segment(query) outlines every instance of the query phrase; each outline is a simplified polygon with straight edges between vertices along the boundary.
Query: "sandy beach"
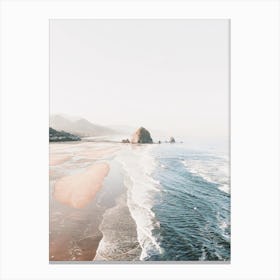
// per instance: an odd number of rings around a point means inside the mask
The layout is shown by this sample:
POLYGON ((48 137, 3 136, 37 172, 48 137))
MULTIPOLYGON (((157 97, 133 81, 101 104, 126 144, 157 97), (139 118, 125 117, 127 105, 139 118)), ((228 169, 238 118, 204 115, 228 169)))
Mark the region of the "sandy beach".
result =
POLYGON ((106 163, 98 163, 91 166, 85 171, 81 173, 64 177, 59 180, 55 183, 54 190, 54 198, 61 203, 66 204, 72 207, 77 208, 82 208, 86 206, 95 196, 98 191, 102 186, 103 181, 105 176, 107 176, 109 172, 109 165, 106 163))
POLYGON ((49 244, 49 260, 52 264, 58 261, 69 262, 85 261, 98 263, 102 262, 155 261, 193 261, 197 260, 226 261, 230 259, 230 225, 228 208, 230 196, 226 189, 221 186, 228 186, 227 159, 218 152, 190 150, 187 146, 180 144, 147 145, 143 144, 125 144, 109 142, 89 142, 85 140, 80 142, 50 143, 49 185, 50 189, 49 244))
POLYGON ((86 142, 70 143, 54 143, 50 144, 50 234, 49 261, 90 261, 94 259, 99 243, 102 238, 102 234, 99 228, 102 221, 104 212, 109 208, 115 205, 115 200, 124 189, 120 181, 116 180, 116 173, 114 169, 113 172, 114 179, 110 178, 112 160, 114 156, 120 149, 119 144, 109 143, 100 143, 86 142))

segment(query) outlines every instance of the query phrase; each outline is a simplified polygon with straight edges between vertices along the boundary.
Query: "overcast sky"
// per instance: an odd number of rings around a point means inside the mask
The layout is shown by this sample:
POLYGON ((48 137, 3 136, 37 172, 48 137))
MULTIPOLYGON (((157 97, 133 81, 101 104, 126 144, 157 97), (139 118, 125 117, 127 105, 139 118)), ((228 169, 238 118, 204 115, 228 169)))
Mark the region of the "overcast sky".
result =
POLYGON ((109 125, 119 124, 123 125, 142 126, 147 128, 167 131, 170 135, 181 135, 193 138, 218 139, 228 138, 229 109, 229 20, 150 20, 51 20, 50 27, 50 105, 51 114, 60 113, 83 117, 96 124, 109 125))

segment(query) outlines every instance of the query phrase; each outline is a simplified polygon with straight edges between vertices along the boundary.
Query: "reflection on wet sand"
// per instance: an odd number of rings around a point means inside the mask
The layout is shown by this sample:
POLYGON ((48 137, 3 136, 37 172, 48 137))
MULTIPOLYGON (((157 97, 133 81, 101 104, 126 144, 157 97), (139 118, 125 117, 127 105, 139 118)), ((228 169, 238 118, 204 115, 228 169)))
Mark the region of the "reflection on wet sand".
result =
POLYGON ((109 160, 120 148, 116 145, 109 145, 104 144, 103 147, 88 142, 76 144, 70 143, 55 143, 50 145, 50 223, 49 246, 49 261, 86 261, 94 259, 98 245, 103 235, 98 228, 102 221, 102 216, 108 207, 112 207, 115 196, 120 190, 118 184, 110 184, 106 183, 106 177, 109 172, 109 160))
POLYGON ((109 169, 109 165, 106 163, 97 163, 88 168, 85 172, 64 177, 56 182, 54 188, 54 198, 61 203, 66 204, 72 207, 77 208, 82 208, 86 206, 95 196, 98 191, 101 187, 103 182, 104 177, 108 175, 109 169))

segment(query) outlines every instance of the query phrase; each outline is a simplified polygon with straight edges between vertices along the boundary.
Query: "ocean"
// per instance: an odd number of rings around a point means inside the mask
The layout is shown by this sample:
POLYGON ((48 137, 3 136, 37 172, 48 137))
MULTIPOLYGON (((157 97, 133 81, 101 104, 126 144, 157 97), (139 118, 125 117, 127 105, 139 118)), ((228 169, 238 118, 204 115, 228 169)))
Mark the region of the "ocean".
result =
POLYGON ((222 152, 211 149, 190 149, 186 144, 163 144, 158 145, 129 145, 126 149, 122 149, 116 157, 117 162, 122 166, 123 178, 126 189, 126 202, 131 215, 136 225, 137 239, 141 249, 137 251, 140 260, 149 261, 230 261, 230 237, 231 233, 230 222, 230 201, 229 156, 227 151, 222 152))
POLYGON ((188 261, 230 261, 230 238, 231 234, 230 217, 230 188, 229 157, 228 150, 220 151, 210 148, 192 148, 190 144, 176 143, 150 144, 136 145, 106 142, 93 142, 86 141, 79 143, 52 144, 50 156, 53 161, 57 157, 59 162, 50 166, 50 261, 188 261), (55 182, 66 176, 76 174, 83 174, 91 165, 104 161, 110 165, 110 171, 96 197, 80 210, 58 202, 53 196, 55 182))

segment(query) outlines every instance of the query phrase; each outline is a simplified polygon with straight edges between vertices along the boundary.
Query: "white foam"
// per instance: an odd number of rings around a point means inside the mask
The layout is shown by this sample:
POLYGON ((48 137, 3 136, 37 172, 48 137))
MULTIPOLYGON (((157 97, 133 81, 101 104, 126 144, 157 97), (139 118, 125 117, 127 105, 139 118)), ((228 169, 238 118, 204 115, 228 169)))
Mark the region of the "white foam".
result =
POLYGON ((205 261, 207 256, 206 252, 204 248, 202 248, 202 254, 200 258, 198 259, 201 261, 205 261))
POLYGON ((208 182, 218 184, 219 186, 218 188, 222 191, 229 194, 230 193, 229 178, 229 165, 227 157, 218 156, 220 157, 215 157, 207 159, 198 159, 200 158, 184 160, 182 162, 188 171, 193 174, 199 176, 208 182))
POLYGON ((229 194, 230 192, 230 188, 228 184, 222 184, 224 185, 220 185, 218 188, 222 191, 229 194))
POLYGON ((218 221, 218 225, 222 232, 222 236, 227 240, 229 241, 230 239, 230 237, 228 233, 227 232, 228 229, 230 225, 229 221, 226 220, 222 218, 220 212, 217 212, 217 216, 216 216, 218 221))
POLYGON ((127 204, 132 217, 135 221, 137 228, 137 235, 139 243, 142 249, 142 252, 140 258, 142 260, 146 258, 151 253, 160 253, 161 249, 157 241, 156 237, 152 235, 152 230, 161 225, 155 220, 155 215, 152 209, 155 195, 159 190, 160 186, 160 182, 153 179, 151 176, 156 166, 156 164, 153 158, 150 154, 153 145, 140 145, 138 146, 128 146, 119 153, 116 158, 122 165, 125 171, 125 180, 124 182, 127 188, 127 204))

